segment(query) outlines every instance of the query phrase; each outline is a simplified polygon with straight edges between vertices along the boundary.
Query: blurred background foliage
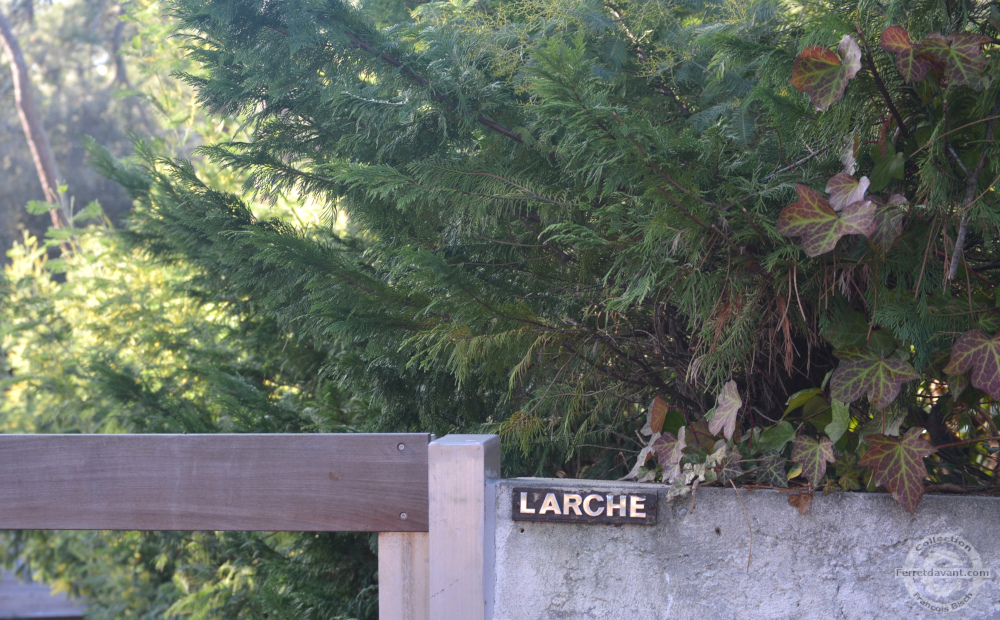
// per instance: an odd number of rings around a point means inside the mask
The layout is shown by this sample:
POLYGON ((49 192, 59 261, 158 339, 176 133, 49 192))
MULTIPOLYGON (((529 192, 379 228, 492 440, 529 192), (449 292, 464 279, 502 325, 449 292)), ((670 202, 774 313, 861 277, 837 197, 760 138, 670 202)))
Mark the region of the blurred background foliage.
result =
MULTIPOLYGON (((163 2, 41 1, 0 2, 25 55, 46 131, 72 203, 73 221, 62 230, 50 230, 43 203, 26 210, 25 206, 44 199, 17 116, 8 65, 0 66, 0 180, 0 241, 6 265, 0 287, 0 337, 3 367, 0 433, 183 432, 356 432, 355 417, 362 406, 331 381, 317 377, 317 363, 326 353, 292 340, 271 322, 246 317, 229 303, 204 297, 187 285, 199 270, 182 262, 163 263, 124 243, 119 234, 133 203, 125 191, 84 161, 87 136, 116 156, 127 158, 138 135, 160 153, 189 157, 198 145, 240 134, 236 120, 207 116, 197 105, 190 87, 172 75, 176 71, 199 72, 172 36, 176 27, 163 2)), ((1 561, 86 601, 91 618, 372 618, 377 616, 374 538, 339 534, 128 532, 12 532, 2 537, 1 561)), ((324 224, 321 208, 307 201, 277 200, 254 208, 306 228, 324 224)), ((235 175, 194 155, 192 159, 202 177, 220 187, 239 188, 235 175)), ((346 222, 334 218, 329 227, 343 232, 346 222)))

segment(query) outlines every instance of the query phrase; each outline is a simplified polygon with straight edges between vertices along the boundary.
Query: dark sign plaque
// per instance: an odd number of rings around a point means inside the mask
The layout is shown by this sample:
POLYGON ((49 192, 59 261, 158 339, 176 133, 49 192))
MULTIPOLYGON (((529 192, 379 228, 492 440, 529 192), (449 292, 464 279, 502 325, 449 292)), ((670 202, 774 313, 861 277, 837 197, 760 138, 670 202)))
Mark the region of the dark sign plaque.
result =
POLYGON ((651 524, 655 524, 657 515, 657 493, 615 492, 595 490, 573 490, 546 488, 529 488, 519 487, 512 490, 512 520, 518 521, 574 523, 651 524))

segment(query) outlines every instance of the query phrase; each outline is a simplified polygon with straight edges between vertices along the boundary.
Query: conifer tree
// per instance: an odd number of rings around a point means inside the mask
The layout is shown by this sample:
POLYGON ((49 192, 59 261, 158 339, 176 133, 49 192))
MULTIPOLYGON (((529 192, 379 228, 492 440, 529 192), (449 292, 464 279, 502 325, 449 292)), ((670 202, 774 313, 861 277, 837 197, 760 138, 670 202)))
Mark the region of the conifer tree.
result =
MULTIPOLYGON (((995 290, 983 272, 995 269, 997 207, 991 200, 997 80, 988 43, 996 21, 985 3, 959 9, 893 5, 889 12, 850 2, 804 6, 795 14, 770 1, 691 7, 582 1, 422 5, 409 21, 378 29, 364 10, 336 0, 272 3, 249 0, 178 0, 175 11, 203 73, 186 77, 209 111, 243 117, 250 138, 206 146, 201 153, 242 176, 244 197, 223 194, 200 181, 186 162, 149 159, 139 170, 103 165, 139 202, 135 240, 155 252, 196 261, 225 292, 309 342, 338 341, 348 352, 323 366, 382 412, 372 423, 377 430, 496 429, 530 470, 602 477, 628 469, 624 455, 644 447, 628 438, 643 425, 643 408, 656 396, 671 418, 644 430, 738 438, 747 453, 762 445, 787 455, 793 438, 820 436, 859 456, 865 437, 920 427, 938 444, 987 436, 989 424, 962 438, 942 426, 944 419, 976 419, 977 404, 942 405, 934 386, 972 383, 970 398, 997 399, 995 290), (245 201, 291 194, 309 197, 348 217, 357 234, 345 239, 253 218, 245 201)), ((989 478, 978 464, 963 464, 963 480, 989 478)), ((654 451, 655 436, 640 454, 640 467, 654 451)), ((914 469, 906 478, 911 489, 925 475, 914 469)))
MULTIPOLYGON (((363 11, 337 1, 272 3, 190 0, 175 8, 205 74, 188 79, 210 111, 244 116, 250 139, 207 146, 202 153, 242 174, 246 196, 267 198, 294 190, 347 213, 359 234, 350 240, 304 235, 247 217, 244 199, 218 194, 195 178, 184 162, 149 162, 144 172, 114 172, 142 204, 139 229, 149 244, 192 258, 303 338, 337 338, 352 344, 350 362, 334 361, 328 368, 383 405, 382 428, 429 428, 439 432, 486 422, 536 456, 535 466, 570 467, 575 475, 611 473, 606 449, 580 456, 582 446, 631 447, 621 431, 641 423, 641 407, 656 394, 682 414, 686 426, 705 419, 724 383, 736 381, 748 426, 767 426, 782 418, 791 395, 820 388, 839 362, 834 350, 859 344, 842 333, 865 324, 865 350, 935 374, 930 363, 951 346, 944 334, 995 320, 991 310, 948 313, 953 319, 907 318, 904 289, 917 299, 962 298, 964 285, 953 275, 955 243, 935 252, 931 227, 950 240, 962 229, 961 252, 983 252, 979 262, 992 269, 988 191, 990 161, 976 146, 991 135, 993 83, 980 31, 993 32, 986 4, 961 15, 938 9, 899 6, 883 16, 866 5, 805 6, 794 19, 777 4, 709 5, 694 9, 585 1, 421 6, 413 21, 378 30, 363 11), (918 84, 894 67, 891 37, 905 26, 929 39, 909 53, 930 77, 918 84), (812 205, 815 193, 795 182, 836 193, 827 223, 801 224, 790 205, 812 205), (928 274, 941 267, 940 251, 949 259, 943 288, 928 274), (868 201, 840 221, 841 201, 868 201), (944 131, 967 132, 966 142, 934 140, 944 131), (944 214, 977 207, 977 218, 944 214)), ((872 398, 851 410, 862 421, 895 398, 872 398)), ((925 418, 911 394, 899 413, 925 418)), ((888 380, 896 389, 911 380, 906 369, 888 380)))

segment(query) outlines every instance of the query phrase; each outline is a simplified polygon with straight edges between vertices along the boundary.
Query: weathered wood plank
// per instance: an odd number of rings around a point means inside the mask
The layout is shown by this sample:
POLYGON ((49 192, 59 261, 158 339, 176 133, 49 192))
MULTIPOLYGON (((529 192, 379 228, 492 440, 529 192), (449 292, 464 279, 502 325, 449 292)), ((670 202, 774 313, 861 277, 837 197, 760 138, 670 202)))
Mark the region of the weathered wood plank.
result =
POLYGON ((0 529, 315 531, 428 531, 428 434, 220 434, 216 435, 0 435, 0 529))

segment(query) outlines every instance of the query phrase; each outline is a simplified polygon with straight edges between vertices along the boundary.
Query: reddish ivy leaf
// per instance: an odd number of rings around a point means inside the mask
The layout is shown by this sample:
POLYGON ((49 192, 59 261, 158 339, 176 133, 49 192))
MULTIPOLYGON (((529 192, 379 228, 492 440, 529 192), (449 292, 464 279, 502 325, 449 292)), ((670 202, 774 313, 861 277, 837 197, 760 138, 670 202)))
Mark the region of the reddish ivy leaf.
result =
POLYGON ((664 469, 663 476, 664 480, 671 481, 679 476, 680 468, 680 462, 683 457, 683 450, 686 446, 685 435, 685 427, 681 427, 676 437, 672 434, 668 432, 663 433, 653 442, 652 447, 657 457, 657 461, 664 469))
POLYGON ((788 482, 785 467, 785 461, 780 452, 776 450, 771 450, 760 455, 758 468, 754 471, 757 482, 762 485, 784 488, 788 488, 788 482))
POLYGON ((713 416, 709 422, 709 430, 714 435, 718 435, 723 430, 727 441, 732 439, 735 428, 737 413, 742 404, 735 381, 731 380, 724 385, 722 392, 718 396, 717 404, 713 416))
POLYGON ((927 474, 923 458, 935 452, 935 448, 921 437, 921 430, 915 428, 909 430, 901 439, 879 434, 868 435, 864 440, 871 446, 859 462, 861 466, 872 468, 874 484, 884 486, 900 504, 910 512, 914 512, 924 493, 924 480, 927 474))
POLYGON ((858 346, 852 346, 833 352, 842 361, 830 378, 831 397, 846 403, 854 402, 866 393, 873 407, 880 409, 886 408, 898 395, 903 383, 919 378, 920 376, 909 363, 897 358, 882 358, 877 352, 858 346))
POLYGON ((971 382, 973 386, 982 390, 995 400, 1000 400, 1000 332, 991 339, 979 330, 963 333, 954 344, 950 361, 943 371, 952 375, 963 375, 972 369, 971 382))
POLYGON ((861 49, 850 35, 845 35, 838 45, 836 53, 820 46, 809 46, 798 55, 794 61, 791 82, 796 89, 807 94, 817 110, 826 110, 831 105, 841 99, 848 83, 857 74, 861 67, 861 49))
POLYGON ((792 444, 791 461, 802 464, 802 474, 811 484, 814 489, 818 486, 826 472, 827 464, 835 462, 833 451, 833 444, 829 438, 823 437, 819 441, 806 435, 796 437, 792 444))
POLYGON ((888 206, 901 207, 910 203, 904 195, 900 194, 892 194, 889 199, 888 206))
POLYGON ((718 473, 718 479, 723 485, 727 485, 732 480, 739 478, 744 473, 741 465, 742 455, 738 448, 734 446, 728 450, 727 454, 718 473))
POLYGON ((859 180, 848 174, 844 173, 839 173, 830 179, 827 184, 825 191, 830 195, 829 202, 833 209, 839 212, 847 206, 856 202, 862 201, 870 184, 868 177, 864 176, 859 180))
POLYGON ((653 433, 660 433, 662 429, 668 409, 669 408, 665 400, 660 396, 656 396, 650 406, 649 419, 650 428, 653 433))
POLYGON ((922 48, 913 45, 910 41, 908 31, 898 26, 891 26, 883 32, 881 40, 881 47, 886 51, 895 55, 895 66, 906 81, 915 83, 921 81, 927 74, 933 62, 926 52, 922 48))
POLYGON ((875 215, 873 228, 869 235, 869 241, 878 248, 887 249, 895 240, 901 236, 903 228, 903 218, 906 211, 900 207, 908 203, 907 199, 899 194, 894 194, 889 198, 888 207, 879 209, 875 215))
POLYGON ((797 184, 796 188, 799 200, 786 207, 779 215, 777 229, 780 234, 791 237, 801 237, 803 249, 809 257, 814 257, 833 250, 840 238, 848 234, 858 234, 867 235, 873 227, 875 207, 871 201, 860 201, 847 205, 839 215, 824 197, 804 185, 797 184))
POLYGON ((877 214, 873 232, 869 235, 869 239, 872 245, 884 251, 888 249, 894 241, 901 236, 903 228, 903 216, 901 213, 884 210, 877 214))
POLYGON ((946 38, 938 33, 931 33, 917 47, 917 51, 932 58, 944 67, 944 79, 953 86, 967 85, 977 88, 982 88, 982 73, 986 64, 986 59, 982 54, 982 46, 991 41, 989 36, 971 33, 955 33, 946 38))

